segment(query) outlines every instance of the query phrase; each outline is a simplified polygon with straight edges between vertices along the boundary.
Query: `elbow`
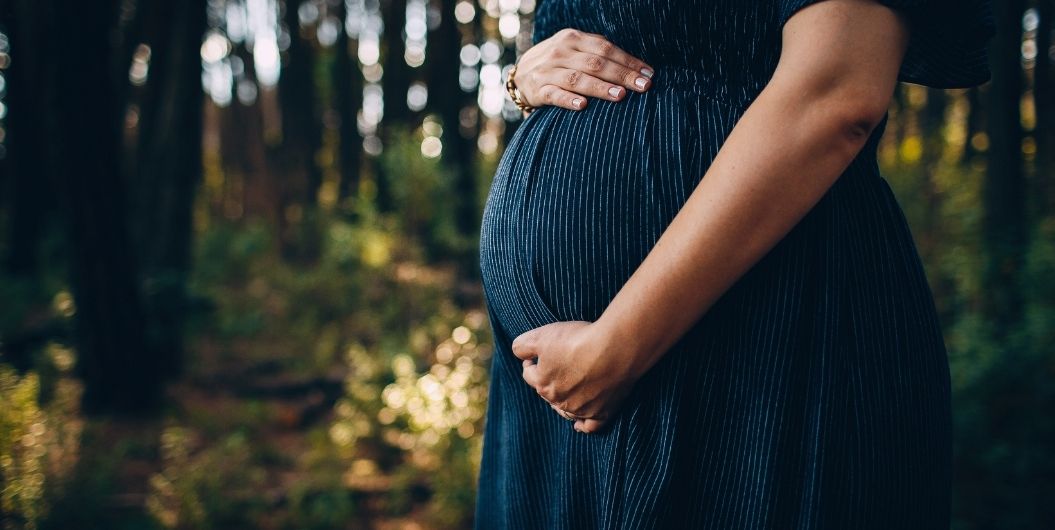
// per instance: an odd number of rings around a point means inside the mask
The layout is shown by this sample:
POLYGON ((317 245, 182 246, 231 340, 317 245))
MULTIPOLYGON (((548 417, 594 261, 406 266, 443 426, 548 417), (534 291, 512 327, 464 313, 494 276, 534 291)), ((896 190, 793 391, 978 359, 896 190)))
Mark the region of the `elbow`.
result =
POLYGON ((868 140, 874 130, 882 121, 887 113, 892 95, 885 93, 877 93, 873 90, 855 90, 849 94, 838 98, 834 104, 836 121, 840 133, 853 142, 862 144, 868 140))

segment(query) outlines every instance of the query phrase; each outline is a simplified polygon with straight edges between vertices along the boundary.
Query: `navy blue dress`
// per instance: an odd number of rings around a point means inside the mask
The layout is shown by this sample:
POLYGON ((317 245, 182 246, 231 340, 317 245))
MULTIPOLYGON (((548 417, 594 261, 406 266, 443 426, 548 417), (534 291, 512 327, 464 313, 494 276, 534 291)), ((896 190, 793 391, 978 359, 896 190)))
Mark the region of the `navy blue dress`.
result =
MULTIPOLYGON (((582 112, 545 105, 522 122, 504 151, 487 198, 480 237, 480 261, 488 313, 495 341, 475 517, 476 529, 580 529, 699 528, 712 529, 928 529, 949 527, 951 444, 950 382, 946 352, 929 286, 902 211, 877 166, 876 147, 887 123, 885 118, 855 160, 811 212, 696 323, 638 383, 608 427, 595 434, 579 434, 521 379, 521 362, 510 353, 513 337, 554 321, 596 320, 652 247, 702 177, 741 115, 769 80, 779 58, 783 23, 797 10, 819 0, 542 0, 535 13, 534 44, 567 27, 599 34, 657 68, 650 90, 613 102, 592 97, 582 112)), ((993 32, 989 0, 878 0, 911 15, 912 35, 899 80, 941 88, 970 87, 989 80, 986 45, 993 32)))

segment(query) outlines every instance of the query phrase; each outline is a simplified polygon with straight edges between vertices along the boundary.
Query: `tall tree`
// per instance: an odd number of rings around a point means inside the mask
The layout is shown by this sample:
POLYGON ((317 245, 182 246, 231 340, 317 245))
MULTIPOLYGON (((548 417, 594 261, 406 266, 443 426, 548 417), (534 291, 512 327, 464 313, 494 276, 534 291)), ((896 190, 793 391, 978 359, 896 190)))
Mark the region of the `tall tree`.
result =
MULTIPOLYGON (((410 85, 411 73, 405 59, 406 0, 381 0, 381 6, 383 26, 382 78, 383 104, 383 119, 381 125, 381 135, 383 146, 390 146, 395 140, 394 135, 410 126, 411 113, 407 103, 407 95, 410 85)), ((377 196, 377 205, 381 211, 390 211, 392 206, 391 179, 396 176, 387 174, 378 156, 375 169, 377 196)))
POLYGON ((1055 0, 1037 0, 1038 25, 1036 38, 1037 52, 1034 73, 1034 83, 1033 96, 1036 112, 1035 137, 1037 146, 1036 171, 1038 182, 1040 204, 1039 211, 1048 211, 1055 206, 1055 86, 1055 71, 1052 67, 1052 37, 1055 32, 1055 0))
POLYGON ((355 195, 358 189, 360 167, 362 160, 362 137, 358 130, 357 115, 362 105, 363 81, 358 64, 358 41, 349 38, 345 25, 347 15, 345 2, 341 0, 337 5, 335 14, 342 24, 334 47, 335 54, 333 74, 335 109, 339 117, 339 198, 344 199, 355 195))
POLYGON ((440 22, 430 36, 426 62, 428 66, 429 110, 441 116, 443 127, 443 161, 454 172, 454 186, 456 199, 455 212, 456 227, 462 235, 471 236, 477 232, 480 214, 477 203, 477 186, 474 170, 476 131, 465 128, 461 124, 463 112, 475 102, 475 90, 472 94, 462 90, 460 84, 462 33, 455 15, 456 0, 440 0, 440 22))
POLYGON ((321 144, 321 125, 318 95, 315 87, 314 72, 316 61, 313 39, 304 35, 299 20, 300 5, 310 3, 310 0, 286 0, 283 20, 290 34, 290 43, 278 86, 282 125, 282 138, 277 161, 284 174, 297 181, 302 192, 304 204, 311 208, 315 205, 323 177, 314 157, 321 144))
POLYGON ((989 163, 984 185, 984 235, 989 257, 984 277, 986 288, 986 314, 996 324, 999 333, 1005 332, 1020 318, 1022 301, 1018 281, 1023 262, 1022 253, 1025 247, 1027 222, 1024 195, 1025 182, 1022 161, 1022 131, 1020 107, 1023 85, 1021 64, 1022 22, 1025 5, 1024 0, 1003 0, 993 5, 997 30, 991 45, 991 59, 992 81, 989 90, 988 135, 990 142, 989 163))
POLYGON ((114 48, 118 0, 83 2, 71 0, 51 0, 45 3, 56 8, 54 37, 61 52, 53 56, 57 70, 50 108, 55 112, 49 136, 55 141, 59 196, 66 219, 70 265, 70 282, 76 305, 77 370, 85 382, 83 405, 87 413, 111 412, 136 413, 156 410, 162 400, 162 364, 147 348, 144 316, 138 288, 138 268, 125 221, 127 209, 126 194, 120 172, 121 130, 119 91, 110 75, 106 75, 118 54, 114 48))
POLYGON ((183 326, 186 303, 186 281, 189 273, 192 232, 192 212, 195 193, 202 174, 202 103, 200 46, 206 27, 206 0, 175 2, 152 2, 139 7, 150 11, 144 17, 150 30, 147 34, 150 51, 149 74, 141 102, 137 146, 137 177, 131 181, 131 196, 135 198, 131 225, 141 267, 148 321, 148 337, 151 353, 157 357, 166 376, 173 377, 181 372, 183 326))
POLYGON ((46 156, 47 148, 43 117, 47 115, 47 109, 41 93, 42 88, 49 88, 46 77, 52 73, 45 58, 51 56, 53 41, 49 37, 48 23, 53 17, 26 0, 9 0, 0 4, 0 15, 5 23, 2 29, 8 37, 11 53, 15 58, 5 71, 6 87, 5 101, 8 111, 4 119, 6 127, 4 143, 7 151, 4 164, 7 174, 10 197, 9 248, 4 260, 5 270, 14 275, 32 275, 39 269, 38 246, 50 215, 52 200, 52 157, 46 156))

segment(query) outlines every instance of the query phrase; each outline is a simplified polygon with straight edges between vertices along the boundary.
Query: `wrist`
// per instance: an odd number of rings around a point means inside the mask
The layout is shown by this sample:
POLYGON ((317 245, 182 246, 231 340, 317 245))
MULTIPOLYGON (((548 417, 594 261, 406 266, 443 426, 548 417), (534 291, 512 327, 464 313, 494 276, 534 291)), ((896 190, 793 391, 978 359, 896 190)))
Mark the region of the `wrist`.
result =
POLYGON ((623 322, 607 310, 592 326, 594 331, 595 339, 600 346, 600 350, 610 361, 610 367, 626 380, 637 380, 653 365, 656 359, 652 358, 657 349, 649 343, 646 333, 634 322, 623 322))

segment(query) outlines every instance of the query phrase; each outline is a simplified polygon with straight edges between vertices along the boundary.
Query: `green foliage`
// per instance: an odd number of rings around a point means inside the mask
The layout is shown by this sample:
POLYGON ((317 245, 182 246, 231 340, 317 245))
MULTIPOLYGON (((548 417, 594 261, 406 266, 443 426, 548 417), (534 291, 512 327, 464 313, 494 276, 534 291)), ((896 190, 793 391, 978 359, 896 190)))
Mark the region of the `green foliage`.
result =
MULTIPOLYGON (((455 196, 453 183, 454 175, 441 161, 442 157, 430 158, 422 157, 422 137, 416 132, 401 131, 392 135, 395 140, 386 145, 382 155, 382 162, 390 175, 395 175, 390 184, 395 207, 394 216, 404 237, 415 238, 427 253, 427 259, 434 261, 458 252, 464 252, 465 243, 456 231, 454 202, 460 198, 455 196)), ((444 134, 459 134, 455 129, 444 134)))
POLYGON ((150 478, 151 491, 146 506, 165 528, 206 530, 211 529, 253 528, 267 507, 265 497, 261 495, 266 473, 252 462, 254 448, 244 434, 236 433, 228 436, 214 445, 195 450, 197 445, 193 432, 185 428, 175 426, 164 429, 161 442, 163 470, 150 478))
POLYGON ((51 479, 64 476, 77 461, 77 450, 82 423, 77 417, 80 386, 68 379, 55 383, 50 399, 41 400, 41 377, 33 371, 21 375, 5 364, 0 364, 0 459, 0 513, 4 514, 2 522, 4 529, 35 529, 49 511, 55 487, 49 488, 51 479))

